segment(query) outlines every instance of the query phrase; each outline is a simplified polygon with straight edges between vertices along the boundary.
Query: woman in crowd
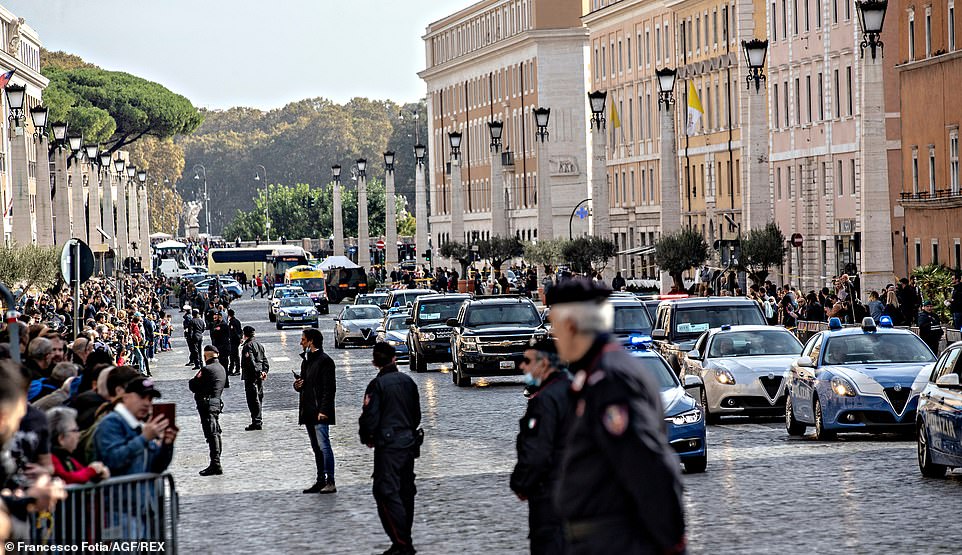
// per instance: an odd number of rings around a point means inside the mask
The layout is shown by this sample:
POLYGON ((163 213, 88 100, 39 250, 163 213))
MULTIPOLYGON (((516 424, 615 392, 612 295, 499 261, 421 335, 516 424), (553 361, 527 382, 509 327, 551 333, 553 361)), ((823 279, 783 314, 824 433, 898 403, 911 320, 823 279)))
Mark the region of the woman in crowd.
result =
POLYGON ((68 484, 82 484, 90 482, 96 482, 110 477, 109 469, 102 463, 98 461, 93 462, 85 467, 72 455, 79 442, 81 431, 77 423, 77 411, 71 408, 63 407, 55 407, 46 412, 50 427, 51 449, 55 475, 68 484))

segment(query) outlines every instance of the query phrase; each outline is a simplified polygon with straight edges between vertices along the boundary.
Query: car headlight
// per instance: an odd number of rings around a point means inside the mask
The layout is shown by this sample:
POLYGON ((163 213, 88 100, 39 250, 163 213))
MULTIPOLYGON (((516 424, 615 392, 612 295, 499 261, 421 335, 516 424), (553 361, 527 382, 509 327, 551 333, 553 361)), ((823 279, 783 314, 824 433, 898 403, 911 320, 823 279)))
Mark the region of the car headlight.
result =
POLYGON ((700 408, 697 406, 691 410, 682 413, 674 416, 668 417, 665 420, 675 425, 693 424, 699 422, 702 418, 703 414, 700 408))
POLYGON ((478 349, 477 342, 477 338, 473 337, 464 337, 460 339, 465 351, 477 351, 478 349))
POLYGON ((733 375, 729 370, 725 369, 715 369, 715 378, 717 382, 726 385, 734 385, 736 381, 733 375))
POLYGON ((840 396, 852 397, 856 395, 856 388, 847 380, 837 376, 832 378, 831 383, 831 388, 834 393, 840 396))
POLYGON ((400 342, 393 340, 387 340, 386 343, 392 346, 396 346, 395 347, 401 344, 400 342))
POLYGON ((318 315, 317 311, 313 310, 311 310, 307 312, 307 316, 310 317, 314 317, 318 315))
POLYGON ((422 341, 432 341, 436 339, 436 334, 431 332, 420 332, 420 337, 422 341))
POLYGON ((279 309, 278 311, 278 315, 285 316, 289 315, 287 311, 283 309, 279 309))

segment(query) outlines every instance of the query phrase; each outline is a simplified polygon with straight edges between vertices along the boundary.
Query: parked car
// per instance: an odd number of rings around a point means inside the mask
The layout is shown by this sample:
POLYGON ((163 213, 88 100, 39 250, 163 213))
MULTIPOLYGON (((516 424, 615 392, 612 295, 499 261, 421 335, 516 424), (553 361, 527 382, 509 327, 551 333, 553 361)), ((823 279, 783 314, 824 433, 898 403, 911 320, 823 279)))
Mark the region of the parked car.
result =
POLYGON ((314 327, 318 327, 318 313, 313 300, 306 296, 302 297, 290 297, 282 298, 276 311, 276 328, 280 330, 285 326, 290 325, 305 325, 314 327))
POLYGON ((948 347, 940 356, 936 362, 923 370, 920 398, 917 414, 917 447, 919 468, 923 476, 937 478, 944 476, 948 468, 962 468, 962 342, 956 342, 948 347))
POLYGON ((685 357, 683 374, 699 376, 704 384, 700 401, 706 413, 708 423, 716 423, 721 415, 783 416, 785 405, 785 381, 790 365, 802 352, 802 345, 790 331, 780 326, 726 326, 706 331, 697 341, 693 349, 685 357))
POLYGON ((923 367, 935 360, 933 353, 917 335, 908 330, 891 328, 891 318, 881 317, 879 326, 867 316, 860 327, 842 328, 839 318, 830 318, 828 330, 820 332, 808 340, 799 358, 791 365, 788 377, 785 416, 786 428, 789 435, 803 435, 809 426, 814 426, 816 438, 823 440, 834 439, 839 432, 915 432, 918 392, 913 390, 913 385, 923 367))
POLYGON ((197 291, 201 293, 207 293, 214 282, 214 279, 218 279, 222 290, 226 292, 234 299, 240 298, 243 293, 242 287, 240 285, 234 278, 227 276, 213 276, 200 281, 195 284, 197 291))
POLYGON ((384 313, 377 305, 348 305, 335 317, 334 340, 335 348, 342 349, 349 343, 357 345, 372 345, 376 342, 377 336, 376 330, 384 317, 384 313))
POLYGON ((414 302, 410 315, 406 320, 409 327, 408 346, 410 353, 410 368, 417 373, 427 371, 427 365, 431 363, 451 361, 451 346, 450 337, 453 331, 447 325, 448 319, 456 317, 463 302, 470 299, 470 294, 433 294, 419 296, 414 302))
POLYGON ((379 326, 376 330, 377 335, 376 342, 385 342, 394 347, 396 351, 397 361, 406 361, 409 357, 409 352, 407 339, 409 332, 409 326, 407 325, 408 315, 405 313, 388 313, 384 318, 379 326))
POLYGON ((301 287, 285 286, 278 286, 273 289, 269 297, 268 310, 268 316, 270 321, 273 322, 276 320, 276 312, 280 305, 281 299, 291 297, 308 297, 306 292, 301 287))

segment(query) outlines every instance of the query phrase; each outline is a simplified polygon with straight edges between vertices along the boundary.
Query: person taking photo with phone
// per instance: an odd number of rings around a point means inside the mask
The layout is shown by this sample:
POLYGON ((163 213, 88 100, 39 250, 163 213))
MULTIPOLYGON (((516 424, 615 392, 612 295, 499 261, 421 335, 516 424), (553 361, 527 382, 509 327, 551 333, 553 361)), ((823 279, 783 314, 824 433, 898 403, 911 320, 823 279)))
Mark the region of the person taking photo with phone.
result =
POLYGON ((301 375, 295 374, 294 389, 300 393, 299 414, 299 424, 306 426, 314 456, 317 472, 317 478, 314 484, 302 493, 336 493, 334 476, 335 462, 329 434, 329 427, 335 425, 335 401, 336 385, 334 361, 323 352, 323 337, 321 332, 315 328, 303 330, 300 344, 304 350, 302 354, 301 375))

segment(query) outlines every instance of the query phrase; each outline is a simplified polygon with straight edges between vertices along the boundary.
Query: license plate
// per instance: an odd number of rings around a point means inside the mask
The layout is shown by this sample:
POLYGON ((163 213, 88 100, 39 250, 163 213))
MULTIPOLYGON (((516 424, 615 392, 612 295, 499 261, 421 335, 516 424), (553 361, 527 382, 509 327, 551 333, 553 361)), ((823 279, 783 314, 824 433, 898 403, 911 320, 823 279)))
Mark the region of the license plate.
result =
POLYGON ((500 368, 503 369, 510 369, 515 368, 515 363, 512 361, 501 361, 500 364, 500 368))

